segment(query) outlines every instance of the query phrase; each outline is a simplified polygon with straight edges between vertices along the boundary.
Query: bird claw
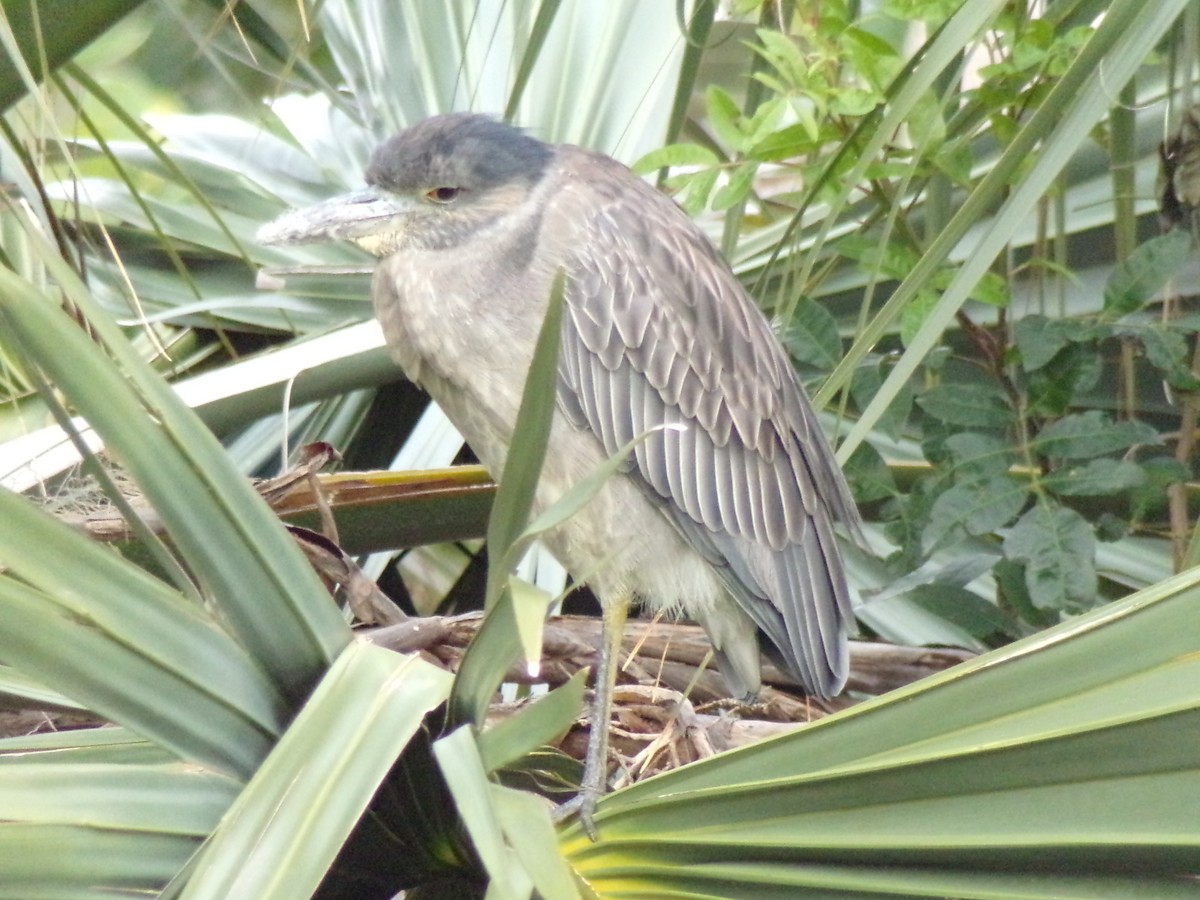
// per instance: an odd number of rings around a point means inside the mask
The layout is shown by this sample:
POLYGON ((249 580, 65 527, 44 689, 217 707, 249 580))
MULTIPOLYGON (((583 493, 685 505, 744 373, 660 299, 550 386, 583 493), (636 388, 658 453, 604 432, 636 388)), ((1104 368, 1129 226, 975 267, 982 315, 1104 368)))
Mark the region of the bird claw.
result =
POLYGON ((573 815, 578 814, 580 824, 588 838, 594 843, 598 840, 598 833, 594 821, 594 815, 599 796, 596 792, 585 789, 571 800, 557 806, 552 814, 553 820, 557 823, 565 820, 573 815))
POLYGON ((594 815, 599 797, 598 793, 586 789, 580 794, 579 819, 581 825, 591 842, 595 843, 598 839, 598 833, 594 821, 594 815))

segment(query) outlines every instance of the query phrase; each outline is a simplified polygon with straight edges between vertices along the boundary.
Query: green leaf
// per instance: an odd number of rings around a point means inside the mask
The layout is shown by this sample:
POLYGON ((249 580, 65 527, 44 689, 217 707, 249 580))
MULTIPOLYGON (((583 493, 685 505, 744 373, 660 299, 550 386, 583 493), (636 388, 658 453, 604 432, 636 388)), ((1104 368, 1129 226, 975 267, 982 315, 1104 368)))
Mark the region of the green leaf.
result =
POLYGON ((312 895, 403 749, 420 728, 425 715, 447 699, 451 675, 419 658, 404 656, 361 642, 354 642, 338 657, 291 725, 243 791, 194 862, 181 896, 190 900, 242 897, 293 899, 312 895))
POLYGON ((798 43, 788 35, 771 29, 759 28, 755 32, 762 45, 753 47, 765 60, 771 64, 788 83, 795 85, 803 81, 808 71, 808 64, 798 43))
POLYGON ((0 765, 13 765, 46 761, 134 765, 164 765, 177 763, 177 756, 119 725, 101 728, 48 732, 0 739, 0 765))
POLYGON ((1037 504, 1022 517, 1005 538, 1003 547, 1007 558, 1025 563, 1025 581, 1032 603, 1039 608, 1075 611, 1089 607, 1095 602, 1097 581, 1095 567, 1095 537, 1090 525, 1075 510, 1048 504, 1037 504))
POLYGON ((1047 364, 1065 347, 1074 342, 1092 341, 1097 337, 1097 327, 1077 320, 1061 318, 1050 318, 1037 314, 1029 314, 1017 320, 1013 327, 1015 345, 1020 353, 1025 370, 1030 372, 1038 370, 1047 364))
POLYGON ((1029 413, 1046 417, 1062 416, 1077 400, 1082 393, 1094 387, 1101 377, 1103 364, 1102 356, 1097 346, 1083 343, 1072 343, 1053 357, 1049 363, 1030 373, 1028 379, 1029 413))
POLYGON ((16 709, 37 710, 52 712, 79 711, 85 706, 48 687, 40 680, 9 665, 0 665, 0 709, 16 709))
POLYGON ((820 141, 822 134, 818 114, 823 117, 823 113, 818 113, 814 103, 810 102, 809 98, 797 98, 792 104, 792 111, 810 143, 815 145, 820 141))
POLYGON ((153 369, 144 362, 52 246, 31 241, 60 287, 89 319, 89 325, 104 348, 42 294, 8 269, 0 269, 0 337, 34 360, 49 381, 69 396, 154 506, 176 546, 240 640, 287 690, 299 695, 309 690, 314 677, 350 638, 349 630, 295 543, 235 466, 214 436, 153 369))
POLYGON ((988 272, 978 281, 970 293, 970 299, 995 307, 1003 309, 1008 308, 1011 300, 1011 291, 1009 283, 996 272, 988 272))
POLYGON ((532 676, 539 674, 543 636, 546 619, 555 598, 546 591, 515 576, 509 575, 507 590, 513 600, 513 610, 524 663, 527 672, 532 676))
POLYGON ((1095 534, 1098 541, 1106 543, 1114 543, 1128 536, 1131 531, 1131 524, 1111 512, 1104 512, 1092 521, 1095 534))
POLYGON ((883 9, 886 14, 899 18, 930 22, 936 24, 949 17, 959 5, 955 0, 884 0, 883 9))
POLYGON ((850 117, 860 117, 865 116, 873 110, 882 100, 881 95, 872 90, 851 87, 836 90, 829 106, 830 112, 836 115, 850 117))
MULTIPOLYGON (((93 828, 118 831, 169 832, 205 838, 238 795, 241 786, 236 780, 187 764, 176 762, 158 765, 139 765, 86 762, 47 752, 42 761, 0 766, 0 817, 4 822, 43 825, 88 821, 93 828)), ((0 863, 0 874, 4 873, 4 863, 0 863)))
POLYGON ((634 172, 640 175, 650 174, 660 169, 678 167, 695 167, 710 168, 718 165, 721 161, 712 150, 693 143, 677 143, 665 146, 649 152, 642 157, 631 167, 634 172))
POLYGON ((749 158, 767 162, 791 159, 812 148, 814 141, 807 128, 802 124, 793 124, 765 136, 748 150, 746 154, 749 158))
POLYGON ((908 594, 909 598, 926 610, 962 628, 974 637, 981 639, 992 638, 998 634, 1008 637, 1016 637, 1019 633, 1016 623, 993 603, 989 602, 973 592, 959 586, 943 584, 928 584, 915 586, 908 594))
MULTIPOLYGON (((217 695, 202 681, 197 681, 189 668, 161 658, 161 651, 170 644, 161 640, 162 635, 144 631, 135 618, 117 622, 96 621, 8 577, 0 581, 1 626, 0 651, 10 664, 37 675, 52 687, 64 690, 94 710, 134 729, 191 762, 246 777, 271 746, 273 723, 254 722, 252 704, 257 698, 245 687, 232 699, 217 695), (73 648, 70 655, 62 653, 63 646, 73 648)), ((233 680, 254 687, 253 670, 243 666, 233 680)), ((216 629, 191 617, 199 632, 216 629)))
MULTIPOLYGON (((914 298, 928 288, 930 278, 954 250, 961 249, 968 229, 996 212, 965 252, 963 264, 910 343, 876 401, 851 427, 839 447, 839 458, 847 457, 870 430, 879 411, 891 397, 891 383, 910 378, 949 326, 973 285, 1006 249, 1065 169, 1067 161, 1112 108, 1111 80, 1126 84, 1161 37, 1174 27, 1186 0, 1172 0, 1149 7, 1119 0, 1107 7, 1101 23, 1029 117, 1011 123, 1015 135, 993 166, 930 242, 918 265, 908 273, 877 314, 859 331, 857 340, 814 398, 819 407, 846 384, 852 371, 914 298), (1122 78, 1107 78, 1119 69, 1122 78), (1099 71, 1107 73, 1104 79, 1096 78, 1099 71)), ((936 34, 903 90, 927 89, 932 82, 917 79, 922 63, 936 57, 941 39, 957 31, 969 15, 984 14, 990 22, 998 7, 982 3, 963 3, 936 34)), ((889 123, 892 112, 902 108, 897 99, 887 105, 879 123, 889 123)), ((872 149, 863 156, 874 156, 874 136, 863 145, 872 149)), ((848 180, 857 186, 858 166, 848 180)), ((1003 117, 993 116, 988 118, 994 125, 1003 117)))
POLYGON ((581 709, 587 677, 587 670, 578 670, 568 681, 484 731, 479 737, 479 750, 485 770, 490 773, 517 761, 539 747, 550 743, 569 729, 581 709))
POLYGON ((1188 361, 1188 344, 1183 332, 1165 326, 1154 326, 1123 332, 1137 338, 1141 342, 1147 358, 1156 368, 1165 373, 1171 373, 1186 365, 1188 361))
POLYGON ((1115 900, 1133 897, 1182 898, 1194 893, 1194 874, 1200 866, 1200 829, 1194 811, 1200 792, 1195 749, 1200 663, 1194 626, 1200 571, 1179 575, 1129 598, 782 736, 642 781, 601 799, 596 821, 601 839, 593 844, 576 824, 560 830, 560 845, 582 880, 599 896, 758 897, 769 884, 772 897, 874 896, 1115 900), (654 867, 633 855, 637 842, 654 842, 654 867), (770 852, 747 860, 746 847, 767 846, 770 852))
POLYGON ((264 676, 261 661, 253 659, 206 611, 117 555, 41 512, 24 498, 0 490, 0 517, 7 525, 3 549, 11 575, 0 579, 0 652, 6 662, 106 716, 160 742, 187 760, 248 776, 282 727, 288 708, 279 688, 264 676))
POLYGON ((1018 515, 1028 499, 1029 491, 1027 485, 1009 476, 995 476, 953 486, 938 496, 930 512, 929 522, 924 531, 924 544, 930 550, 943 542, 956 536, 960 529, 971 535, 983 535, 1002 528, 1018 515))
POLYGON ((712 83, 706 90, 706 96, 709 121, 719 140, 730 149, 736 152, 743 151, 744 137, 740 124, 741 113, 736 103, 725 90, 712 83))
POLYGON ((506 587, 488 610, 483 622, 462 658, 458 672, 454 680, 450 702, 449 721, 455 724, 469 722, 479 726, 485 721, 487 710, 510 667, 521 652, 518 624, 511 593, 506 587))
POLYGON ((944 442, 944 446, 953 461, 956 477, 961 479, 965 476, 975 477, 1004 475, 1013 465, 1013 451, 1006 442, 997 436, 975 432, 961 432, 947 437, 944 442))
POLYGON ((161 832, 105 830, 94 827, 89 823, 23 825, 6 822, 0 830, 0 857, 3 861, 0 900, 73 900, 85 898, 104 900, 115 897, 158 896, 159 890, 197 850, 199 839, 193 835, 161 832))
POLYGON ((1022 563, 1007 559, 999 559, 993 567, 992 573, 997 585, 998 599, 1005 608, 1012 609, 1021 620, 1038 628, 1045 628, 1053 625, 1060 621, 1063 616, 1056 610, 1038 608, 1031 599, 1025 577, 1026 566, 1022 563))
POLYGON ((900 495, 894 504, 889 504, 891 516, 898 510, 900 516, 885 522, 884 533, 888 540, 901 548, 894 560, 900 571, 911 571, 923 563, 927 557, 922 544, 922 533, 928 522, 929 513, 936 498, 933 494, 931 480, 927 479, 917 482, 909 496, 900 495))
POLYGON ((842 344, 836 319, 824 306, 810 298, 805 297, 798 302, 784 337, 785 346, 796 360, 816 367, 824 371, 833 368, 842 356, 842 344))
MULTIPOLYGON (((874 364, 863 365, 856 369, 851 382, 851 394, 857 407, 861 410, 866 408, 883 383, 888 364, 886 359, 880 359, 874 364)), ((900 389, 891 403, 878 420, 877 426, 885 434, 893 438, 899 437, 907 421, 913 405, 914 392, 910 384, 906 383, 900 389)))
POLYGON ((1063 496, 1107 496, 1139 488, 1147 482, 1147 475, 1140 465, 1128 460, 1105 458, 1091 459, 1084 465, 1057 469, 1041 479, 1042 485, 1048 490, 1063 496))
POLYGON ((891 277, 900 277, 918 263, 919 255, 915 249, 907 243, 898 241, 890 244, 881 244, 877 236, 859 233, 853 233, 839 239, 836 245, 841 253, 861 263, 865 270, 870 271, 876 270, 891 277))
POLYGON ((1104 313, 1112 319, 1138 310, 1156 294, 1168 280, 1176 274, 1192 253, 1193 241, 1191 233, 1185 229, 1177 229, 1149 240, 1139 246, 1114 269, 1107 282, 1104 294, 1104 313))
POLYGON ((761 102, 750 117, 746 125, 746 141, 748 145, 752 146, 758 143, 779 127, 781 120, 788 108, 787 100, 783 97, 769 97, 761 102))
MULTIPOLYGON (((494 786, 489 781, 470 728, 461 727, 434 743, 434 753, 474 847, 490 878, 488 896, 501 900, 524 900, 529 897, 533 886, 518 857, 507 843, 495 801, 494 786)), ((543 816, 548 804, 543 803, 543 816)))
POLYGON ((1189 333, 1195 333, 1200 331, 1200 313, 1187 313, 1170 319, 1168 323, 1169 327, 1189 333))
POLYGON ((558 849, 555 830, 548 812, 548 804, 543 798, 527 792, 510 789, 499 785, 490 785, 489 790, 501 827, 509 846, 517 856, 534 885, 537 896, 546 900, 578 900, 579 889, 568 865, 558 849))
POLYGON ((712 200, 712 206, 714 210, 719 211, 725 210, 744 200, 753 187, 753 180, 758 171, 758 162, 745 162, 737 166, 730 175, 727 183, 717 191, 712 200))
MULTIPOLYGON (((560 270, 554 278, 533 356, 526 377, 520 406, 514 428, 514 440, 506 459, 505 471, 497 477, 499 485, 489 521, 487 540, 495 561, 501 561, 527 525, 549 440, 551 421, 556 405, 557 362, 561 336, 565 274, 560 270)), ((509 573, 504 564, 491 566, 488 575, 487 599, 490 608, 504 586, 509 573)))
POLYGON ((675 197, 689 216, 696 216, 705 210, 720 174, 721 170, 715 167, 710 169, 674 175, 667 180, 667 187, 684 190, 682 196, 675 197))
POLYGON ((39 80, 44 74, 43 65, 52 70, 82 51, 86 46, 119 22, 127 13, 141 5, 141 0, 97 0, 80 9, 72 0, 25 0, 4 4, 5 30, 11 29, 12 44, 0 49, 0 111, 7 111, 21 96, 36 89, 23 78, 26 73, 39 80))
POLYGON ((928 462, 935 465, 939 465, 951 461, 951 456, 946 447, 946 441, 952 434, 957 433, 956 427, 937 419, 927 418, 921 425, 921 453, 928 462))
POLYGON ((936 386, 918 396, 916 402, 927 414, 949 424, 978 427, 1004 428, 1012 424, 1013 418, 1012 410, 996 387, 967 383, 963 384, 945 384, 936 386))
POLYGON ((905 347, 909 346, 922 329, 930 314, 939 305, 940 299, 939 291, 932 289, 923 289, 916 294, 905 308, 901 314, 899 331, 901 340, 905 347))
POLYGON ((974 157, 969 146, 959 141, 952 141, 944 145, 938 152, 932 161, 938 170, 944 174, 955 184, 964 185, 969 183, 974 162, 974 157))
POLYGON ((863 443, 843 466, 843 471, 850 485, 856 502, 866 503, 897 496, 898 489, 890 469, 881 455, 871 443, 863 443))
POLYGON ((1142 346, 1148 361, 1159 370, 1171 385, 1182 390, 1195 390, 1200 387, 1200 379, 1191 371, 1191 352, 1184 334, 1169 326, 1159 326, 1138 329, 1134 332, 1142 346))
POLYGON ((1141 517, 1161 512, 1165 508, 1167 501, 1167 488, 1172 485, 1186 482, 1191 476, 1191 469, 1171 456, 1157 456, 1139 461, 1147 480, 1143 486, 1133 490, 1135 516, 1141 517))
POLYGON ((1086 412, 1068 416, 1047 426, 1030 443, 1031 448, 1043 457, 1054 459, 1086 459, 1120 451, 1139 445, 1156 445, 1162 443, 1158 433, 1148 424, 1134 420, 1115 421, 1102 411, 1090 410, 1086 412))
MULTIPOLYGON (((897 53, 894 47, 882 38, 863 28, 851 26, 845 29, 841 35, 842 47, 851 66, 855 70, 877 91, 885 90, 894 77, 900 66, 897 53)), ((923 135, 928 134, 923 128, 919 133, 923 135)))

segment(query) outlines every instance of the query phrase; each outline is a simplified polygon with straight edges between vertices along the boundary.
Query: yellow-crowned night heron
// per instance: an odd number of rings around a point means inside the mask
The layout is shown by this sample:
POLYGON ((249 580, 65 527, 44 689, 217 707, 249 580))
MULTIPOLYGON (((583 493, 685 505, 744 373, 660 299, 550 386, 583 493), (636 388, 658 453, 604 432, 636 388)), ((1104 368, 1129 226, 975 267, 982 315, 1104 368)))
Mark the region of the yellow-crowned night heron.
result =
POLYGON ((847 675, 847 637, 854 615, 833 531, 836 520, 857 531, 859 518, 837 464, 771 327, 704 234, 676 205, 609 157, 574 146, 549 145, 491 117, 452 113, 427 119, 380 145, 366 170, 367 189, 285 215, 258 233, 264 244, 351 240, 380 258, 373 284, 375 308, 393 354, 406 373, 436 400, 492 474, 501 478, 532 353, 557 270, 567 273, 556 413, 535 506, 542 510, 635 437, 645 434, 628 465, 584 508, 545 540, 568 570, 586 578, 603 606, 605 633, 584 782, 585 824, 605 780, 607 726, 621 632, 630 601, 686 614, 705 627, 734 696, 750 697, 760 688, 759 630, 808 690, 826 698, 840 692, 847 675))

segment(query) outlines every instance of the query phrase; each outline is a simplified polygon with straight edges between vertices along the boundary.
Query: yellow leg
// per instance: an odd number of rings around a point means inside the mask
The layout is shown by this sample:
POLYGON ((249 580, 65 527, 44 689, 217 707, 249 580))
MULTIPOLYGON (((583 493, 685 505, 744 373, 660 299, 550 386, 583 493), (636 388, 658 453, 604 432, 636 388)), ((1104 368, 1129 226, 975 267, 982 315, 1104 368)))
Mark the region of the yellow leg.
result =
POLYGON ((590 733, 583 776, 580 809, 580 821, 585 831, 593 841, 598 837, 593 818, 597 801, 605 793, 607 786, 608 737, 613 693, 620 656, 621 643, 630 601, 622 597, 618 601, 603 603, 603 635, 595 681, 590 733))

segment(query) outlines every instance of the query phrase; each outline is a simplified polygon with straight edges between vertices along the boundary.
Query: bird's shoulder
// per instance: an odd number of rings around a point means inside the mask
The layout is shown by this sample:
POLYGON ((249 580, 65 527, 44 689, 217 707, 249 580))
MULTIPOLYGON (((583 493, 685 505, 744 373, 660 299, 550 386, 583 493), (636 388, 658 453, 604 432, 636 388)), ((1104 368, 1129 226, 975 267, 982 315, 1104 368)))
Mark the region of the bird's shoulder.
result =
POLYGON ((554 185, 549 205, 564 227, 561 233, 609 243, 622 240, 638 241, 644 250, 653 250, 656 244, 665 243, 686 254, 720 261, 719 253, 695 222, 669 197, 632 172, 628 167, 603 153, 572 145, 560 145, 555 155, 551 178, 554 185))

